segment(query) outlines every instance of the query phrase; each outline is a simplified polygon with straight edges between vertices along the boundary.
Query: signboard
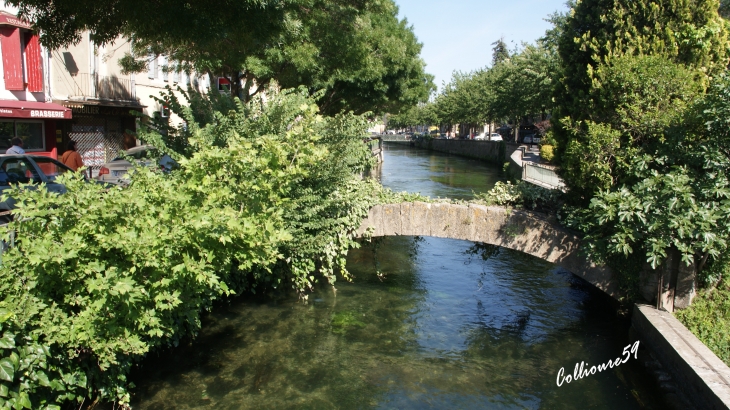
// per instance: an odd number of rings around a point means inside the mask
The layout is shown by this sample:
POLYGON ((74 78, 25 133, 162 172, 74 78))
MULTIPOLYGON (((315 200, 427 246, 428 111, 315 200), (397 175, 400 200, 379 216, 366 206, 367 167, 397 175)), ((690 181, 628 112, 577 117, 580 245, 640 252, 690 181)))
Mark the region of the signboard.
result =
POLYGON ((141 113, 141 108, 125 107, 113 107, 93 105, 69 105, 68 107, 72 110, 73 114, 78 114, 82 115, 85 114, 96 115, 119 116, 133 116, 133 112, 141 113))
POLYGON ((0 12, 0 25, 8 25, 27 29, 31 29, 32 25, 29 22, 19 19, 15 16, 4 12, 0 12))
POLYGON ((223 77, 219 77, 217 81, 218 81, 218 90, 222 92, 230 92, 231 88, 231 81, 227 78, 223 77))
MULTIPOLYGON (((0 101, 0 117, 21 118, 44 119, 72 119, 72 110, 56 104, 46 103, 35 103, 29 106, 24 106, 20 104, 13 104, 19 106, 6 106, 10 103, 16 103, 9 101, 0 101)), ((23 102, 16 102, 18 103, 25 103, 23 102)))

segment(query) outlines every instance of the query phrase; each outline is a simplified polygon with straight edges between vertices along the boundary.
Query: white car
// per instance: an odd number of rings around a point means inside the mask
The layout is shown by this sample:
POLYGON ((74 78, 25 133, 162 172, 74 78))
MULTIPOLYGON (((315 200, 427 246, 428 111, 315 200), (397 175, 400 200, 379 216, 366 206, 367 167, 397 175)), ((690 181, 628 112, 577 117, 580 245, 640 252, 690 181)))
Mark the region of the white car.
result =
POLYGON ((489 141, 502 141, 503 139, 500 133, 491 133, 489 137, 489 141))
MULTIPOLYGON (((129 183, 127 176, 128 171, 135 165, 130 162, 124 157, 118 157, 110 162, 103 164, 96 179, 97 181, 111 183, 120 185, 124 185, 129 183)), ((155 157, 154 151, 157 151, 155 147, 148 145, 134 147, 126 151, 125 155, 137 161, 136 165, 149 166, 159 166, 161 170, 168 172, 173 169, 178 167, 177 162, 167 155, 163 155, 156 164, 148 157, 155 157)))
POLYGON ((486 133, 481 133, 474 137, 474 140, 485 140, 486 138, 486 133))

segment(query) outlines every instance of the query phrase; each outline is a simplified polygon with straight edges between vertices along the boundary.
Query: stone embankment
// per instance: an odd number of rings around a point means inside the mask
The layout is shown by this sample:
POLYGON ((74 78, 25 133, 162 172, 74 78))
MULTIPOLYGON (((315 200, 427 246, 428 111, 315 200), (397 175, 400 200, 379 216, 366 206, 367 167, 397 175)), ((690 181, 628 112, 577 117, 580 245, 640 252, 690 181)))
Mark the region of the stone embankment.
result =
POLYGON ((406 144, 411 144, 419 148, 427 149, 439 152, 452 154, 483 161, 501 166, 509 160, 511 154, 519 148, 520 144, 497 141, 441 139, 417 140, 413 141, 405 140, 403 136, 391 135, 389 136, 384 136, 384 141, 406 144))
POLYGON ((659 387, 665 394, 665 401, 675 409, 689 410, 693 409, 730 409, 730 368, 723 362, 693 334, 669 313, 647 305, 636 305, 633 310, 632 329, 635 336, 642 341, 642 345, 648 349, 641 360, 658 381, 659 387))

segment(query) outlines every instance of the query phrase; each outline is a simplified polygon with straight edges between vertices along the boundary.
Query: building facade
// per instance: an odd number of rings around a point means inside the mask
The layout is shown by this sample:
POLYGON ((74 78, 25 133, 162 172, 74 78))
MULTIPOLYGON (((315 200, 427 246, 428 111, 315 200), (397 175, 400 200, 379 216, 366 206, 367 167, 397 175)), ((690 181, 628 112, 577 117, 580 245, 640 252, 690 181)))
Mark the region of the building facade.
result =
POLYGON ((82 41, 75 45, 51 52, 52 91, 53 103, 72 109, 73 119, 64 123, 62 127, 59 150, 61 154, 69 140, 76 141, 78 149, 86 166, 92 169, 92 175, 96 174, 102 165, 118 157, 119 151, 128 149, 139 144, 136 135, 138 125, 149 117, 159 117, 175 126, 183 121, 169 112, 164 105, 157 100, 170 87, 182 104, 188 103, 183 95, 176 90, 179 85, 183 90, 191 87, 206 92, 210 82, 203 78, 178 71, 174 72, 169 69, 175 65, 166 61, 164 55, 149 59, 148 72, 139 74, 124 74, 118 62, 120 58, 133 51, 129 40, 121 37, 108 45, 97 45, 92 42, 88 33, 84 33, 82 41))
POLYGON ((72 109, 52 102, 49 60, 49 52, 39 43, 39 36, 31 30, 31 24, 17 18, 15 10, 2 7, 0 11, 0 71, 2 75, 0 82, 0 153, 4 153, 11 145, 11 140, 15 137, 22 138, 23 146, 27 153, 57 158, 64 123, 73 119, 72 109))
POLYGON ((51 84, 52 102, 72 110, 72 119, 62 124, 59 141, 59 153, 64 152, 68 142, 72 140, 77 143, 77 148, 85 165, 95 173, 106 163, 117 157, 120 151, 138 145, 135 136, 137 120, 143 112, 144 107, 136 96, 135 79, 134 74, 123 74, 117 62, 126 53, 130 51, 130 44, 125 39, 119 39, 113 43, 103 46, 94 45, 87 31, 78 44, 50 52, 51 84))
POLYGON ((121 57, 133 51, 129 40, 121 37, 107 45, 95 45, 88 34, 84 33, 80 42, 59 50, 48 50, 40 44, 38 34, 32 31, 30 23, 17 18, 17 10, 4 5, 0 9, 0 71, 3 75, 0 81, 0 154, 11 146, 12 137, 20 137, 27 153, 58 158, 63 154, 69 141, 74 140, 85 164, 95 175, 103 164, 117 157, 120 151, 137 145, 136 132, 139 123, 149 117, 161 117, 173 126, 183 122, 156 99, 170 86, 182 104, 187 103, 185 97, 175 90, 192 88, 204 93, 210 89, 209 77, 172 70, 176 65, 162 56, 149 59, 148 73, 124 74, 118 62, 121 57))

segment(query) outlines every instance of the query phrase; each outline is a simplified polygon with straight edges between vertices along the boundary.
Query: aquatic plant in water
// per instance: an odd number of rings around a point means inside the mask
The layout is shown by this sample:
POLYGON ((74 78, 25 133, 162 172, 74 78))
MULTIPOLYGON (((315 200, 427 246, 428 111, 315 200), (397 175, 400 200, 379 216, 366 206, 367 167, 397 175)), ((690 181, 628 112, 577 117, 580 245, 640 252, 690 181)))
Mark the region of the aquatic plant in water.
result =
POLYGON ((338 334, 345 334, 348 329, 357 328, 363 328, 367 325, 356 318, 356 312, 350 311, 343 311, 334 313, 331 322, 332 328, 332 332, 338 334))

